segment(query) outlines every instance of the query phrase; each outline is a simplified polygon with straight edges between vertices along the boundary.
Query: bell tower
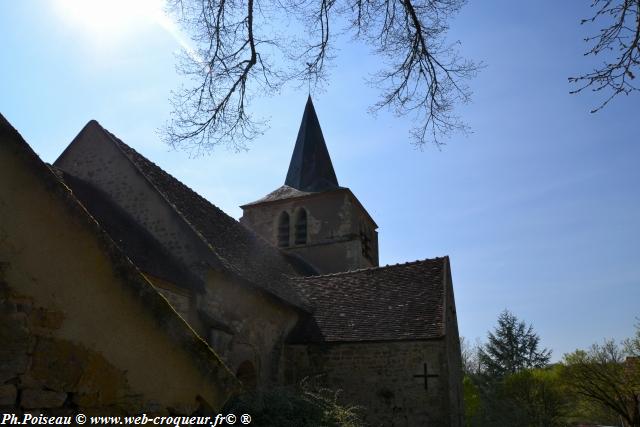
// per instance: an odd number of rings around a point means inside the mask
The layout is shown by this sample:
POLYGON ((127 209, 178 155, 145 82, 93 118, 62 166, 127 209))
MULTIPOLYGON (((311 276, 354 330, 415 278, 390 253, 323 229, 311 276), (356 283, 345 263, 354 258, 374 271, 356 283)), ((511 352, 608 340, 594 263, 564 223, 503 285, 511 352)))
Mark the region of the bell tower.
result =
POLYGON ((243 205, 243 215, 240 222, 282 250, 297 255, 313 266, 322 274, 378 266, 378 248, 377 225, 349 188, 339 185, 310 95, 307 101, 284 185, 257 201, 243 205))

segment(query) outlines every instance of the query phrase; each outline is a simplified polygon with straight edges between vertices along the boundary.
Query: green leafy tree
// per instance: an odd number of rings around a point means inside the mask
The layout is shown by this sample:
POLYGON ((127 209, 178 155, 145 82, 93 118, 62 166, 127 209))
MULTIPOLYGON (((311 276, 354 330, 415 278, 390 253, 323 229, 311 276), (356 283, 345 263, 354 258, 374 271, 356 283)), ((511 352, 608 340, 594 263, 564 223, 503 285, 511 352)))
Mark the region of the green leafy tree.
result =
POLYGON ((481 416, 482 402, 482 397, 479 389, 471 375, 465 375, 463 382, 463 388, 465 411, 465 421, 467 426, 473 426, 480 425, 479 421, 481 416))
POLYGON ((565 378, 574 393, 582 397, 593 406, 599 407, 601 413, 615 413, 623 422, 625 427, 640 427, 640 325, 637 325, 635 337, 626 340, 619 344, 612 340, 606 340, 601 344, 594 344, 587 351, 581 350, 565 355, 564 360, 566 367, 565 378))
POLYGON ((545 367, 551 358, 551 351, 547 349, 540 349, 540 338, 534 331, 532 325, 527 326, 524 321, 520 321, 516 316, 507 310, 500 314, 497 325, 493 332, 488 332, 488 342, 480 349, 479 356, 481 362, 487 375, 492 378, 501 378, 508 374, 514 374, 524 369, 545 367))
POLYGON ((566 390, 561 373, 564 368, 562 364, 540 369, 525 369, 513 374, 509 374, 498 380, 491 381, 473 380, 469 376, 464 381, 465 399, 465 413, 467 426, 480 427, 557 427, 567 425, 566 418, 567 411, 572 401, 566 390))
POLYGON ((563 366, 558 365, 543 369, 528 369, 506 376, 500 390, 500 399, 504 405, 502 413, 507 414, 510 421, 509 425, 513 426, 534 427, 553 427, 565 425, 565 415, 569 400, 564 385, 561 380, 561 374, 563 366))
POLYGON ((516 426, 531 427, 544 426, 551 427, 560 424, 564 402, 556 369, 533 369, 543 368, 548 364, 551 352, 546 349, 540 349, 540 338, 534 331, 532 326, 528 325, 506 310, 499 315, 497 325, 493 331, 488 333, 488 342, 484 344, 477 344, 474 350, 467 344, 466 349, 469 362, 464 384, 467 426, 516 426))

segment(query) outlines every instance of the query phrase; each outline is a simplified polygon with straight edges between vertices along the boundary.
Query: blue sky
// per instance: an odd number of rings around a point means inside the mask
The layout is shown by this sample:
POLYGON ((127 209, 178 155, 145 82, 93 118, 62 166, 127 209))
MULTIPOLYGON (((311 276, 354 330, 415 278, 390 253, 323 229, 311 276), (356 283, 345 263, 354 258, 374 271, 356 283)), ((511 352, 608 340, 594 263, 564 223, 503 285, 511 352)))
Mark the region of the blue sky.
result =
MULTIPOLYGON (((588 114, 600 99, 590 94, 570 95, 567 77, 589 69, 593 62, 583 56, 585 30, 578 22, 589 15, 588 1, 558 2, 471 1, 452 23, 450 39, 462 41, 462 53, 487 65, 471 83, 473 102, 457 110, 474 132, 468 135, 454 135, 441 151, 429 145, 422 152, 409 145, 410 118, 398 119, 383 111, 374 117, 366 112, 378 97, 364 79, 378 68, 368 48, 341 41, 326 90, 314 94, 314 101, 340 184, 351 188, 379 225, 381 265, 445 255, 451 257, 461 336, 483 339, 505 307, 536 327, 544 345, 554 350, 554 359, 606 337, 619 339, 632 335, 634 320, 640 313, 640 143, 637 132, 639 96, 619 98, 598 114, 588 114)), ((253 112, 270 120, 270 130, 240 154, 220 148, 207 157, 191 159, 187 153, 171 151, 160 140, 157 131, 169 117, 169 93, 184 81, 175 71, 175 53, 180 46, 175 34, 145 15, 144 9, 126 8, 103 11, 101 25, 87 25, 57 0, 0 2, 0 110, 45 161, 52 162, 88 120, 94 119, 237 219, 242 214, 238 206, 261 197, 283 183, 307 94, 305 90, 288 89, 270 98, 254 100, 253 112)))

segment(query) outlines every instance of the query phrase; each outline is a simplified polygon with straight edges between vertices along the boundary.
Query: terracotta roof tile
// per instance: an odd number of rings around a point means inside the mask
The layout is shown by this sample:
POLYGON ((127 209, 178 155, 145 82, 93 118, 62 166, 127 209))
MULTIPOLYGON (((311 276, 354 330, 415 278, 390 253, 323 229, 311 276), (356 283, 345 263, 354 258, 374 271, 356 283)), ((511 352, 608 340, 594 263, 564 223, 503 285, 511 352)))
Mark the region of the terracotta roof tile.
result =
POLYGON ((376 341, 428 339, 438 338, 444 335, 444 312, 445 300, 444 284, 446 258, 437 258, 408 263, 319 276, 291 278, 291 282, 310 302, 315 308, 313 314, 293 332, 290 338, 292 342, 376 341))

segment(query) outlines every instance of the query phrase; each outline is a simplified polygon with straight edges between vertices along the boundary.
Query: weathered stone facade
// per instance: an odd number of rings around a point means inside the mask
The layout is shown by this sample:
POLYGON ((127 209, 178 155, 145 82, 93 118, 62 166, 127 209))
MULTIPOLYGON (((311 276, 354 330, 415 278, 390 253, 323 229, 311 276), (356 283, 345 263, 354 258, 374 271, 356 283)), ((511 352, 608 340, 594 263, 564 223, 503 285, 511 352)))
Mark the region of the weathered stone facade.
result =
MULTIPOLYGON (((245 388, 295 385, 310 377, 341 393, 344 404, 361 406, 370 426, 462 426, 462 397, 459 341, 448 257, 379 268, 377 225, 349 188, 339 187, 313 106, 309 99, 285 185, 259 201, 245 205, 240 224, 91 120, 49 169, 20 141, 0 146, 0 336, 7 345, 0 347, 0 407, 56 412, 85 411, 184 413, 219 407, 232 392, 245 388)), ((13 135, 7 123, 2 132, 13 135)))
POLYGON ((287 347, 286 380, 293 384, 305 378, 316 378, 323 386, 340 392, 340 401, 360 406, 369 426, 463 426, 463 416, 461 359, 450 271, 447 258, 440 260, 436 260, 307 278, 309 283, 307 295, 317 305, 313 321, 309 322, 299 335, 293 334, 287 347), (425 295, 414 296, 424 287, 415 281, 416 277, 434 285, 422 290, 425 295), (398 312, 402 305, 409 307, 406 315, 398 312), (400 318, 384 317, 385 312, 391 312, 400 318), (406 286, 404 291, 393 289, 396 284, 406 286), (392 295, 396 295, 395 306, 390 306, 392 295), (425 313, 420 319, 414 319, 415 313, 425 313), (398 281, 398 277, 404 277, 404 283, 398 281), (337 295, 343 296, 345 300, 338 300, 337 295), (383 302, 374 301, 377 295, 383 302))
POLYGON ((317 378, 323 386, 340 391, 341 402, 361 406, 368 424, 384 426, 463 426, 462 382, 460 352, 455 306, 448 258, 388 267, 378 268, 378 248, 377 225, 350 190, 339 186, 312 102, 308 99, 285 184, 260 200, 243 206, 242 223, 282 250, 294 254, 312 265, 322 275, 292 281, 309 300, 314 309, 312 318, 301 317, 287 347, 284 368, 286 382, 295 384, 307 378, 317 378))
POLYGON ((151 281, 199 335, 205 339, 224 360, 228 367, 235 373, 243 363, 250 363, 256 371, 258 384, 265 384, 279 376, 277 366, 285 337, 295 324, 297 318, 296 309, 273 300, 273 296, 247 285, 231 275, 222 273, 219 259, 210 247, 154 186, 98 124, 86 127, 55 163, 57 167, 102 191, 120 208, 148 231, 156 242, 174 258, 185 264, 201 286, 191 283, 172 283, 157 277, 153 271, 143 271, 151 281))
POLYGON ((243 216, 239 221, 277 247, 281 230, 279 220, 285 213, 290 219, 287 232, 288 237, 287 245, 280 244, 281 249, 299 256, 313 266, 319 272, 325 274, 378 266, 378 245, 377 226, 351 191, 345 188, 341 188, 317 194, 298 195, 281 199, 260 201, 243 206, 243 216), (306 215, 306 232, 304 242, 298 243, 296 239, 298 214, 303 209, 306 215))
POLYGON ((289 346, 287 356, 287 379, 292 382, 297 382, 306 377, 317 378, 321 384, 340 392, 339 397, 342 402, 361 406, 366 422, 373 426, 436 426, 455 425, 449 418, 450 412, 448 406, 448 360, 444 357, 446 344, 441 340, 434 341, 333 343, 289 346), (439 377, 428 378, 427 389, 424 378, 413 376, 422 374, 425 363, 429 373, 439 377))
POLYGON ((13 411, 43 411, 50 413, 77 411, 115 414, 147 412, 188 414, 201 409, 219 408, 239 386, 232 374, 123 255, 46 165, 42 163, 7 122, 0 116, 0 401, 0 405, 13 411))
POLYGON ((249 292, 238 284, 230 281, 218 272, 212 271, 209 276, 207 291, 198 300, 200 312, 208 318, 221 319, 219 323, 213 324, 209 330, 209 343, 236 374, 243 363, 250 362, 256 372, 258 385, 264 386, 282 382, 281 366, 286 338, 298 320, 298 311, 257 292, 249 292), (219 335, 229 334, 227 342, 215 342, 211 334, 219 335), (217 326, 222 324, 226 327, 217 326))

